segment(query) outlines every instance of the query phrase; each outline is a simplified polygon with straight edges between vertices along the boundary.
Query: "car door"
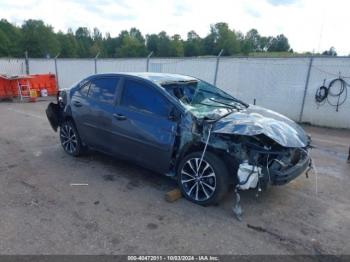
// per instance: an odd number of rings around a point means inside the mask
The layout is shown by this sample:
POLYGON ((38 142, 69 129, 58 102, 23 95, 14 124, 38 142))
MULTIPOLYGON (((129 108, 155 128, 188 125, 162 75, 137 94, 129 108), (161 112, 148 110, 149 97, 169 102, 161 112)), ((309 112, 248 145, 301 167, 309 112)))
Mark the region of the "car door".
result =
POLYGON ((115 108, 113 115, 112 126, 117 151, 131 159, 133 159, 145 166, 162 173, 166 172, 169 167, 173 149, 175 138, 177 122, 169 118, 170 112, 174 109, 174 105, 154 86, 146 81, 125 77, 122 85, 122 89, 119 102, 115 108))
POLYGON ((79 134, 81 138, 84 142, 88 142, 87 139, 87 134, 88 130, 86 128, 86 123, 89 117, 90 113, 90 102, 88 98, 88 94, 90 86, 90 82, 88 81, 84 81, 80 83, 79 83, 72 96, 70 104, 73 118, 79 134))
POLYGON ((85 114, 81 125, 84 133, 84 141, 90 146, 101 151, 108 153, 112 152, 111 140, 112 138, 111 130, 112 120, 112 115, 114 111, 116 92, 120 77, 113 76, 109 77, 97 77, 91 80, 87 98, 86 106, 88 107, 88 113, 85 114))

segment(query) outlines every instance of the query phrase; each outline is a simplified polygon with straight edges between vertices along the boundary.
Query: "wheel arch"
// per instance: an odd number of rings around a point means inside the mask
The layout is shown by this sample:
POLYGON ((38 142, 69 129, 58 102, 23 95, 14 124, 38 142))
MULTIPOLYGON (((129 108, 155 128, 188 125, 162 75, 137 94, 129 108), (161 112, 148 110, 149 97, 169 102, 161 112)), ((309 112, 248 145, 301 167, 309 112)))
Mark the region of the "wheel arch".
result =
POLYGON ((83 146, 87 146, 87 144, 78 127, 78 126, 75 121, 73 117, 72 112, 70 105, 67 105, 63 112, 61 124, 67 121, 71 121, 73 124, 78 134, 80 139, 83 146))
MULTIPOLYGON (((235 168, 236 163, 232 156, 229 155, 225 150, 216 148, 208 143, 207 150, 206 148, 207 152, 211 152, 213 154, 220 157, 223 161, 225 163, 225 167, 230 175, 230 179, 231 177, 232 178, 232 182, 234 182, 234 176, 233 172, 236 172, 235 168)), ((195 152, 203 152, 205 145, 203 142, 193 142, 185 145, 183 147, 179 154, 177 156, 175 167, 176 175, 178 175, 177 172, 182 159, 186 157, 188 155, 195 152)), ((230 180, 231 183, 231 179, 230 180)))
POLYGON ((62 121, 65 121, 70 120, 74 122, 74 120, 72 114, 72 110, 70 105, 68 105, 64 108, 63 113, 62 121))

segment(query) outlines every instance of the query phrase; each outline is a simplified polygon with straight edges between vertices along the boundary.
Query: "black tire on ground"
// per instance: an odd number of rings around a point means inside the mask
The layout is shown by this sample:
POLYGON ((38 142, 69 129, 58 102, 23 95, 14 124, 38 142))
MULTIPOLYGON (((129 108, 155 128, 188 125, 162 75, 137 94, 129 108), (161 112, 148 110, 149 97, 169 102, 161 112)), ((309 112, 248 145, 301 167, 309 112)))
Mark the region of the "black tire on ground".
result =
POLYGON ((60 125, 60 138, 61 144, 65 152, 72 156, 76 157, 81 155, 83 151, 83 147, 77 130, 73 121, 69 120, 67 120, 60 125))
POLYGON ((184 157, 179 164, 177 171, 177 180, 181 191, 185 198, 194 203, 205 206, 217 204, 228 191, 230 184, 229 174, 225 164, 219 157, 210 152, 206 152, 201 164, 199 164, 203 152, 194 152, 184 157), (196 173, 196 165, 200 167, 196 173))

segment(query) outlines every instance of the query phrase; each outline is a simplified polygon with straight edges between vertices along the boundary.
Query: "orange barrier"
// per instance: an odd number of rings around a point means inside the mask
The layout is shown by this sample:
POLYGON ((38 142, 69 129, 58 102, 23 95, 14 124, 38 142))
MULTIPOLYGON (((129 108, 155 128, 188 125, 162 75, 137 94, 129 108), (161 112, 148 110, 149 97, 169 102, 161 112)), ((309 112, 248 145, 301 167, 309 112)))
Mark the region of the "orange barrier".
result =
POLYGON ((16 96, 13 92, 12 84, 10 80, 7 76, 1 75, 0 76, 0 99, 8 98, 12 98, 12 97, 16 96))
POLYGON ((22 91, 22 96, 33 97, 39 97, 43 95, 53 96, 57 94, 58 89, 56 83, 56 79, 54 74, 37 74, 35 75, 11 76, 6 76, 0 75, 0 99, 18 97, 20 96, 19 91, 20 87, 22 91))
POLYGON ((44 74, 40 75, 39 74, 35 75, 29 75, 33 78, 28 79, 31 86, 31 89, 33 89, 37 91, 39 93, 36 95, 41 96, 41 90, 45 89, 47 90, 47 94, 50 96, 56 95, 58 90, 56 84, 56 79, 54 74, 44 74))
POLYGON ((8 96, 7 94, 7 90, 6 87, 8 84, 8 80, 2 76, 0 74, 0 98, 4 97, 2 98, 4 98, 8 96))

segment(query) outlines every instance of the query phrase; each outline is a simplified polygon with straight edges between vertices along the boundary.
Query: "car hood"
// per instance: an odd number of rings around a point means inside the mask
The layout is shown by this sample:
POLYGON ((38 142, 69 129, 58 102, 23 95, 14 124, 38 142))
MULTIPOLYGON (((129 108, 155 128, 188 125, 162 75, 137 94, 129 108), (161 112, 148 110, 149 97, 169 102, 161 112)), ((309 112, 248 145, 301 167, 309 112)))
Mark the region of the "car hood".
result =
POLYGON ((308 145, 308 137, 305 132, 300 126, 290 119, 276 112, 261 107, 250 105, 247 109, 233 113, 219 120, 214 126, 212 132, 216 133, 231 134, 251 136, 263 134, 270 138, 282 146, 287 147, 304 147, 308 145))

